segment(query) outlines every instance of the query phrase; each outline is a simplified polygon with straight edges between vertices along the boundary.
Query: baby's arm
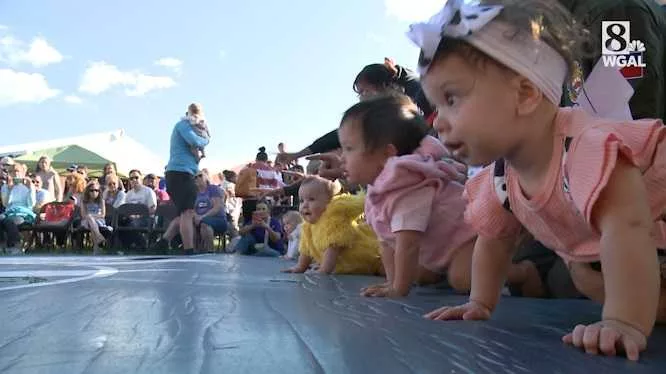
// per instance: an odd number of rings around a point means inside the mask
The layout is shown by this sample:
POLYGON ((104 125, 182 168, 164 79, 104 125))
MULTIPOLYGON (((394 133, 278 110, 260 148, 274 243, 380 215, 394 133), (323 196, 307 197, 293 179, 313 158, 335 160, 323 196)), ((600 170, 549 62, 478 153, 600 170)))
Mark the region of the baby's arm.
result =
POLYGON ((471 293, 468 303, 456 307, 445 306, 427 314, 426 318, 437 320, 449 320, 458 319, 469 320, 488 319, 499 300, 501 291, 509 270, 516 247, 517 235, 499 239, 488 238, 480 235, 476 241, 472 261, 472 272, 471 293))
MULTIPOLYGON (((416 278, 418 273, 420 244, 423 233, 418 231, 411 231, 405 230, 397 233, 396 248, 395 253, 392 257, 393 264, 392 268, 393 274, 388 275, 392 271, 387 269, 387 284, 383 286, 368 287, 362 291, 362 295, 366 296, 383 297, 403 297, 408 295, 412 285, 416 278)), ((388 251, 383 251, 382 256, 383 254, 388 251)))
POLYGON ((330 274, 334 272, 336 265, 337 258, 341 252, 343 248, 335 247, 329 247, 324 253, 323 260, 317 272, 325 274, 330 274))
POLYGON ((622 347, 626 352, 628 359, 637 360, 640 352, 646 348, 646 336, 650 335, 655 322, 660 290, 659 266, 655 244, 649 234, 653 225, 645 187, 640 170, 620 158, 605 188, 601 193, 592 212, 591 223, 601 234, 601 261, 604 278, 605 298, 601 322, 589 325, 579 325, 562 339, 566 342, 585 349, 588 353, 616 355, 616 346, 622 347))
POLYGON ((312 258, 311 257, 307 255, 301 254, 298 261, 297 265, 287 269, 282 270, 282 272, 289 273, 303 273, 307 271, 309 267, 312 262, 312 258))
POLYGON ((377 291, 377 290, 389 288, 392 284, 394 277, 394 249, 385 242, 380 242, 381 250, 381 258, 383 267, 386 274, 386 282, 381 284, 377 284, 365 287, 361 290, 361 296, 373 296, 377 291))

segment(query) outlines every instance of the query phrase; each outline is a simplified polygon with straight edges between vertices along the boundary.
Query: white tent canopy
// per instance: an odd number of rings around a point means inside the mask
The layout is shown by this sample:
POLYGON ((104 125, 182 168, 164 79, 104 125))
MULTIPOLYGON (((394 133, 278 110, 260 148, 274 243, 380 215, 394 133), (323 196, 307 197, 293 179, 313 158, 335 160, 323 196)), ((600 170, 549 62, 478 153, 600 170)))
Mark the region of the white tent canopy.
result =
POLYGON ((153 153, 140 143, 125 134, 124 129, 111 132, 99 133, 74 137, 7 146, 0 146, 0 157, 7 156, 16 157, 46 149, 72 145, 77 145, 87 149, 115 163, 119 173, 127 175, 131 169, 139 169, 143 174, 152 173, 163 176, 166 162, 153 153))

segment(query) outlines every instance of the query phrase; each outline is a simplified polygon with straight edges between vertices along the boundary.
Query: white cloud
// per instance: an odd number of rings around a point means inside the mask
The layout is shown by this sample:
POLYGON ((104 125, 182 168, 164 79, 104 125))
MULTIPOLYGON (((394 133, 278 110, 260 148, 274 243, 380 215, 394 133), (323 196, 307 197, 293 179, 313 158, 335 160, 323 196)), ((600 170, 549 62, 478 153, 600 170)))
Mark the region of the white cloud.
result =
POLYGON ((394 17, 402 21, 410 22, 427 20, 436 13, 441 10, 446 1, 440 0, 384 0, 387 15, 394 17))
POLYGON ((156 65, 164 67, 169 69, 175 72, 176 73, 180 73, 183 63, 181 60, 171 57, 165 57, 167 58, 162 58, 156 61, 155 62, 156 65))
POLYGON ((54 97, 60 94, 59 90, 50 88, 46 79, 42 74, 34 73, 30 74, 9 69, 0 69, 0 106, 7 106, 22 103, 40 103, 46 100, 54 97))
POLYGON ((83 102, 83 100, 79 97, 75 95, 69 95, 63 98, 64 101, 71 104, 82 104, 83 102))
POLYGON ((170 88, 177 84, 171 77, 165 76, 153 76, 144 74, 137 71, 121 71, 116 66, 103 62, 93 62, 88 67, 84 73, 80 84, 79 91, 90 94, 96 95, 118 86, 125 88, 125 94, 129 96, 141 96, 153 90, 170 88))
POLYGON ((64 58, 60 52, 52 46, 43 38, 39 37, 35 38, 28 44, 11 36, 0 37, 0 62, 5 62, 13 66, 26 63, 36 67, 43 67, 52 64, 61 62, 64 58))
POLYGON ((3 30, 7 30, 8 28, 8 26, 0 24, 0 31, 3 30))
POLYGON ((218 56, 220 59, 224 59, 227 55, 226 51, 225 50, 221 50, 218 52, 218 56))
POLYGON ((169 88, 175 86, 176 82, 170 77, 164 76, 154 76, 139 74, 138 73, 135 77, 136 80, 134 84, 125 90, 126 95, 131 96, 142 96, 151 91, 159 89, 164 89, 169 88))

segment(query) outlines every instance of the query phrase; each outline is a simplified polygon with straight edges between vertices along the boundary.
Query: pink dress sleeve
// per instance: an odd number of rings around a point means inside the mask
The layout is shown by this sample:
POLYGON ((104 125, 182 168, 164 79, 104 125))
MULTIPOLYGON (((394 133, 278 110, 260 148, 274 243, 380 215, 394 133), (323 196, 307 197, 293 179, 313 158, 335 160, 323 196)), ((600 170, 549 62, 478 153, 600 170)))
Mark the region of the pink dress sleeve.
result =
POLYGON ((493 179, 493 165, 485 168, 468 181, 465 186, 464 195, 468 202, 465 214, 465 221, 472 226, 479 235, 490 238, 502 238, 519 235, 522 225, 510 211, 503 207, 495 190, 493 179))
POLYGON ((391 218, 391 231, 394 233, 401 231, 412 231, 425 232, 429 225, 432 207, 435 194, 435 187, 426 187, 412 193, 404 195, 401 199, 394 203, 391 218))
POLYGON ((650 183, 655 173, 658 172, 657 179, 664 181, 666 163, 663 159, 665 129, 660 120, 641 120, 628 123, 614 123, 602 124, 586 129, 573 139, 570 150, 568 152, 565 167, 571 197, 577 209, 584 217, 586 221, 590 222, 593 209, 601 193, 606 186, 619 158, 622 157, 641 170, 644 176, 648 176, 646 183, 649 194, 652 194, 650 183), (659 151, 661 157, 655 157, 659 151))

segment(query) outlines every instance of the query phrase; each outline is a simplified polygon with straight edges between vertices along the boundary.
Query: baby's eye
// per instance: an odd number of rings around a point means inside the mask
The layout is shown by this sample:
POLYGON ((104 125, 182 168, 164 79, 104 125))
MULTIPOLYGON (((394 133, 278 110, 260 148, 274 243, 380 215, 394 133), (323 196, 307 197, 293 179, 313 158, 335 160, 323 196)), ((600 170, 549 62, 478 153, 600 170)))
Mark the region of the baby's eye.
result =
POLYGON ((458 98, 456 95, 447 93, 447 94, 444 95, 445 100, 447 105, 451 107, 456 105, 458 98))

